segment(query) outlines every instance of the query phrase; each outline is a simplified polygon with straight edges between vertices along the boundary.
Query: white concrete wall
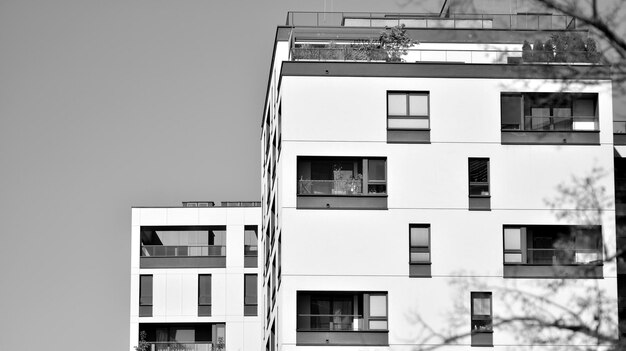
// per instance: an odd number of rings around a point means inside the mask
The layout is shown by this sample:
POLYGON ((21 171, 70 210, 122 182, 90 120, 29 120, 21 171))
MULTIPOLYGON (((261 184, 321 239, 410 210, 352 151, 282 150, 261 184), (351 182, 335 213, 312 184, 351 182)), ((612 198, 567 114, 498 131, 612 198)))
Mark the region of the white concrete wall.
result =
POLYGON ((261 225, 261 211, 259 207, 225 208, 215 208, 132 208, 131 248, 131 310, 130 333, 130 351, 137 344, 139 323, 226 323, 226 350, 262 350, 263 328, 261 303, 262 291, 258 285, 259 307, 259 316, 243 316, 244 294, 244 274, 258 274, 259 282, 263 279, 261 268, 244 268, 244 225, 261 225), (140 237, 140 228, 142 226, 159 225, 226 225, 226 268, 187 268, 143 269, 139 268, 140 237), (138 317, 139 279, 140 274, 153 274, 153 317, 138 317), (198 274, 211 274, 212 296, 212 312, 210 317, 198 317, 198 274))
MULTIPOLYGON (((567 85, 539 80, 511 80, 430 78, 295 77, 282 77, 283 146, 279 170, 279 182, 282 224, 282 283, 278 298, 280 329, 278 337, 283 350, 303 349, 296 346, 296 291, 307 290, 389 291, 389 341, 392 350, 409 350, 418 339, 415 315, 419 315, 437 332, 448 331, 469 332, 470 320, 468 311, 459 310, 459 306, 469 308, 469 291, 493 291, 494 317, 505 316, 509 308, 504 308, 507 288, 546 293, 542 286, 551 280, 503 279, 502 226, 508 224, 583 224, 583 217, 560 219, 547 203, 559 196, 558 184, 572 185, 572 177, 587 177, 595 166, 607 172, 596 186, 604 188, 608 197, 613 196, 612 98, 610 82, 601 82, 595 85, 567 85), (595 92, 599 93, 600 146, 501 145, 500 118, 500 92, 595 92), (296 160, 298 156, 332 156, 387 156, 388 210, 296 210, 296 160), (430 91, 431 144, 386 144, 386 95, 387 90, 430 91), (432 278, 408 278, 408 223, 427 223, 431 225, 432 278), (489 157, 490 163, 491 211, 468 211, 468 157, 489 157)), ((612 260, 603 266, 604 278, 599 280, 570 280, 566 288, 553 295, 558 303, 569 304, 575 296, 587 296, 590 292, 578 290, 587 285, 604 293, 611 308, 608 318, 617 318, 615 264, 612 260)), ((608 257, 615 251, 614 205, 607 202, 600 220, 608 257)), ((520 349, 514 334, 496 326, 494 336, 495 349, 520 349)), ((569 350, 581 340, 572 339, 556 350, 569 350)), ((460 341, 466 346, 449 347, 455 350, 470 350, 467 338, 460 341)), ((331 350, 340 348, 326 346, 307 350, 331 350)))

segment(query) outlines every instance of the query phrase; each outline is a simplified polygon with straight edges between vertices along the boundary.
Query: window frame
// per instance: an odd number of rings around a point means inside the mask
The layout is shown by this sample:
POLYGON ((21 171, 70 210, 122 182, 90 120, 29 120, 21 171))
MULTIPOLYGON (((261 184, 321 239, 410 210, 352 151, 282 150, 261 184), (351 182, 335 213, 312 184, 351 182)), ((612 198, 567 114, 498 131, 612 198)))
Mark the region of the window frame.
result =
POLYGON ((470 330, 472 334, 479 333, 493 333, 493 299, 492 292, 482 291, 472 291, 470 294, 470 314, 471 318, 470 330), (476 315, 474 312, 474 299, 484 299, 489 298, 489 315, 476 315), (474 321, 487 321, 489 322, 487 330, 474 330, 474 321))
POLYGON ((254 273, 256 274, 244 274, 244 316, 258 316, 258 300, 259 296, 258 292, 259 278, 258 274, 254 273), (256 293, 256 298, 255 303, 248 303, 246 302, 247 292, 248 292, 246 282, 247 282, 247 278, 251 276, 255 278, 255 283, 253 287, 256 293), (254 307, 254 312, 253 314, 249 313, 246 313, 246 307, 254 307))
POLYGON ((490 179, 491 181, 490 172, 490 158, 484 157, 468 157, 468 194, 470 198, 491 198, 491 192, 490 179), (471 179, 471 168, 470 168, 472 161, 486 161, 486 166, 487 182, 472 182, 471 179), (471 195, 471 185, 486 185, 488 194, 486 195, 471 195))
POLYGON ((140 281, 139 282, 139 306, 153 306, 154 292, 154 284, 153 275, 151 274, 146 274, 148 275, 141 274, 139 277, 140 281), (149 278, 151 287, 150 296, 150 303, 143 303, 142 300, 144 298, 143 293, 144 288, 143 285, 143 279, 145 278, 149 278))
POLYGON ((409 130, 413 130, 430 131, 430 91, 403 91, 387 90, 386 106, 387 126, 387 130, 397 130, 402 131, 409 130), (406 115, 392 115, 389 110, 390 106, 389 99, 390 95, 405 95, 406 101, 406 115), (426 105, 427 115, 410 115, 410 108, 411 106, 410 101, 410 96, 426 96, 426 105), (425 120, 429 123, 427 128, 402 128, 390 127, 389 124, 390 119, 403 120, 425 120))
POLYGON ((410 223, 409 226, 409 264, 414 265, 427 265, 432 263, 432 255, 431 250, 432 246, 431 239, 431 224, 422 224, 410 223), (428 231, 428 246, 424 247, 420 246, 413 246, 411 242, 411 230, 414 228, 426 228, 428 231), (418 253, 428 253, 428 261, 412 261, 411 254, 415 252, 418 253))
POLYGON ((212 291, 213 287, 212 280, 212 274, 198 274, 198 297, 197 301, 198 309, 198 316, 212 316, 212 295, 213 297, 212 291), (202 293, 201 288, 202 284, 202 280, 203 276, 204 278, 208 277, 208 280, 210 289, 208 293, 209 295, 209 302, 201 302, 201 297, 202 293))
MULTIPOLYGON (((297 169, 302 163, 309 162, 309 166, 313 161, 344 162, 352 162, 361 166, 361 193, 355 194, 338 194, 328 193, 318 194, 301 192, 307 187, 300 182, 312 182, 319 179, 299 179, 296 175, 296 188, 297 196, 330 197, 356 197, 379 196, 388 196, 388 166, 387 157, 351 156, 297 156, 297 169), (384 174, 384 180, 371 180, 369 177, 369 160, 379 160, 384 162, 385 173, 384 174), (384 185, 385 189, 385 193, 369 193, 369 185, 384 185)), ((328 179, 329 182, 334 179, 328 179)))

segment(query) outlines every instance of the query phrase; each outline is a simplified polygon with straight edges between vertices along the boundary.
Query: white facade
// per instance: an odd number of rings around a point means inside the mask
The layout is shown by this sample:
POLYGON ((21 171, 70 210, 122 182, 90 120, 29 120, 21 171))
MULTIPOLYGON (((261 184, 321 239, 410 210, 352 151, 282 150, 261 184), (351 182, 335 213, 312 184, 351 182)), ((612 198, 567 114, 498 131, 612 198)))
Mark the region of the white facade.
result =
MULTIPOLYGON (((500 350, 530 349, 569 350, 589 343, 591 339, 544 327, 545 335, 521 323, 506 323, 512 319, 563 313, 566 321, 575 315, 560 308, 576 310, 576 300, 587 298, 602 305, 600 333, 617 339, 617 273, 615 261, 615 208, 612 201, 601 202, 595 207, 581 201, 558 203, 565 192, 558 186, 575 187, 575 181, 601 173, 593 185, 610 199, 614 198, 612 100, 611 80, 599 77, 582 83, 549 80, 545 77, 456 77, 449 73, 398 77, 394 70, 411 63, 389 65, 389 75, 345 67, 359 62, 293 62, 287 75, 279 70, 289 58, 289 44, 297 41, 297 27, 285 41, 277 37, 263 125, 263 228, 261 245, 266 249, 264 284, 266 350, 333 350, 338 349, 413 350, 418 347, 439 346, 443 350, 469 350, 472 346, 470 293, 490 291, 493 323, 492 348, 500 350), (507 226, 537 226, 543 225, 601 226, 604 260, 597 275, 592 278, 533 277, 512 277, 505 274, 503 231, 507 226), (503 93, 538 93, 597 95, 597 142, 575 145, 564 143, 504 143, 501 125, 501 97, 503 93), (333 195, 327 208, 306 208, 299 204, 299 158, 310 157, 326 160, 330 157, 379 158, 386 160, 386 205, 381 209, 332 208, 333 195), (363 293, 386 294, 387 344, 358 342, 338 335, 332 309, 324 330, 303 329, 298 318, 316 318, 299 310, 299 297, 324 293, 337 296, 351 295, 356 302, 363 293), (427 92, 429 101, 429 143, 389 143, 387 134, 388 92, 427 92), (489 158, 490 211, 475 211, 468 208, 468 158, 489 158), (430 276, 410 277, 409 228, 411 224, 430 225, 430 276), (545 296, 546 300, 531 311, 523 295, 545 296), (557 339, 541 345, 538 340, 549 336, 557 339), (563 283, 559 290, 549 285, 563 283), (446 336, 456 337, 444 342, 446 336)), ((358 334, 357 315, 347 318, 355 326, 342 329, 343 335, 356 331, 356 338, 367 339, 366 333, 358 334)), ((595 325, 591 309, 579 313, 580 324, 595 325)), ((604 341, 596 349, 609 349, 610 342, 604 341)), ((433 47, 442 47, 443 43, 426 43, 433 47)), ((374 72, 380 63, 369 63, 374 72)))
MULTIPOLYGON (((261 216, 259 207, 212 207, 208 208, 132 208, 131 253, 131 286, 130 351, 138 344, 140 329, 149 329, 157 325, 162 329, 169 328, 195 329, 196 339, 201 329, 208 334, 216 332, 223 342, 223 350, 261 350, 263 326, 260 307, 255 315, 244 315, 244 274, 255 274, 260 277, 261 257, 256 257, 256 267, 244 264, 244 228, 260 226, 261 216), (187 227, 200 228, 214 226, 225 227, 225 267, 172 267, 146 268, 141 259, 151 258, 139 253, 143 251, 140 235, 142 229, 157 227, 162 229, 170 227, 179 229, 187 227), (140 275, 152 275, 152 316, 140 316, 140 275), (211 307, 210 316, 199 316, 199 275, 210 275, 211 297, 211 307), (215 329, 215 325, 221 326, 215 329)), ((178 342, 184 350, 218 350, 216 342, 178 342)), ((172 347, 176 343, 166 344, 163 339, 161 344, 151 344, 152 350, 166 350, 168 346, 172 347)), ((257 296, 261 296, 260 284, 257 284, 257 296)), ((176 330, 182 335, 185 331, 176 330)), ((213 341, 218 337, 212 336, 213 341)))

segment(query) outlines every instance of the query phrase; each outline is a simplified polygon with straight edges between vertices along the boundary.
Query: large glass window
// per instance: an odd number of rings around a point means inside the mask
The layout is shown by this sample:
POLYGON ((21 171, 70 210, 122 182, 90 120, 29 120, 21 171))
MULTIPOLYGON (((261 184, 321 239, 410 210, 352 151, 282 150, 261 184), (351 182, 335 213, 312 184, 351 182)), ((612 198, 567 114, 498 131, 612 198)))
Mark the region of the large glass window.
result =
POLYGON ((211 301, 212 297, 211 288, 211 275, 204 274, 198 276, 198 304, 199 308, 198 311, 200 316, 211 316, 211 307, 212 303, 211 301))
POLYGON ((298 157, 298 195, 320 195, 324 196, 333 195, 358 196, 380 194, 385 195, 387 191, 386 184, 386 158, 380 158, 323 157, 298 157))
POLYGON ((387 321, 388 317, 387 298, 387 293, 332 292, 298 292, 298 330, 327 331, 353 331, 384 330, 388 329, 387 321))
POLYGON ((220 226, 210 227, 202 226, 141 226, 141 256, 150 257, 191 256, 225 256, 226 252, 226 226, 220 226))
POLYGON ((501 93, 501 124, 502 130, 556 131, 595 131, 599 129, 597 109, 598 96, 594 93, 585 94, 563 93, 501 93))
POLYGON ((429 129, 429 92, 388 92, 387 97, 387 108, 388 130, 404 130, 429 129))
POLYGON ((257 282, 258 278, 257 274, 244 274, 244 316, 257 316, 257 304, 258 306, 257 297, 257 282))
POLYGON ((244 256, 258 256, 258 226, 245 226, 244 233, 244 256))
POLYGON ((598 264, 602 263, 602 249, 601 226, 536 225, 527 226, 504 226, 503 230, 504 252, 504 264, 541 265, 577 265, 598 264))

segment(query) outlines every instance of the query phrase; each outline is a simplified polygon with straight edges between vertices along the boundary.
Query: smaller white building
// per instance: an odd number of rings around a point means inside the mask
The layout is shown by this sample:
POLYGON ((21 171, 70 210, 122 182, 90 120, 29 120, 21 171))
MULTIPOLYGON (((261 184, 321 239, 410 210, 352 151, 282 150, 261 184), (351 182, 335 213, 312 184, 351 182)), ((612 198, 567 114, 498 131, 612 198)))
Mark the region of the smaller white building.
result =
POLYGON ((263 343, 263 324, 258 301, 260 296, 259 277, 262 258, 258 254, 258 234, 261 221, 260 202, 223 202, 218 207, 212 202, 184 202, 183 207, 151 208, 132 208, 131 259, 130 351, 142 341, 147 342, 151 351, 211 351, 218 350, 241 351, 260 351, 263 343))

